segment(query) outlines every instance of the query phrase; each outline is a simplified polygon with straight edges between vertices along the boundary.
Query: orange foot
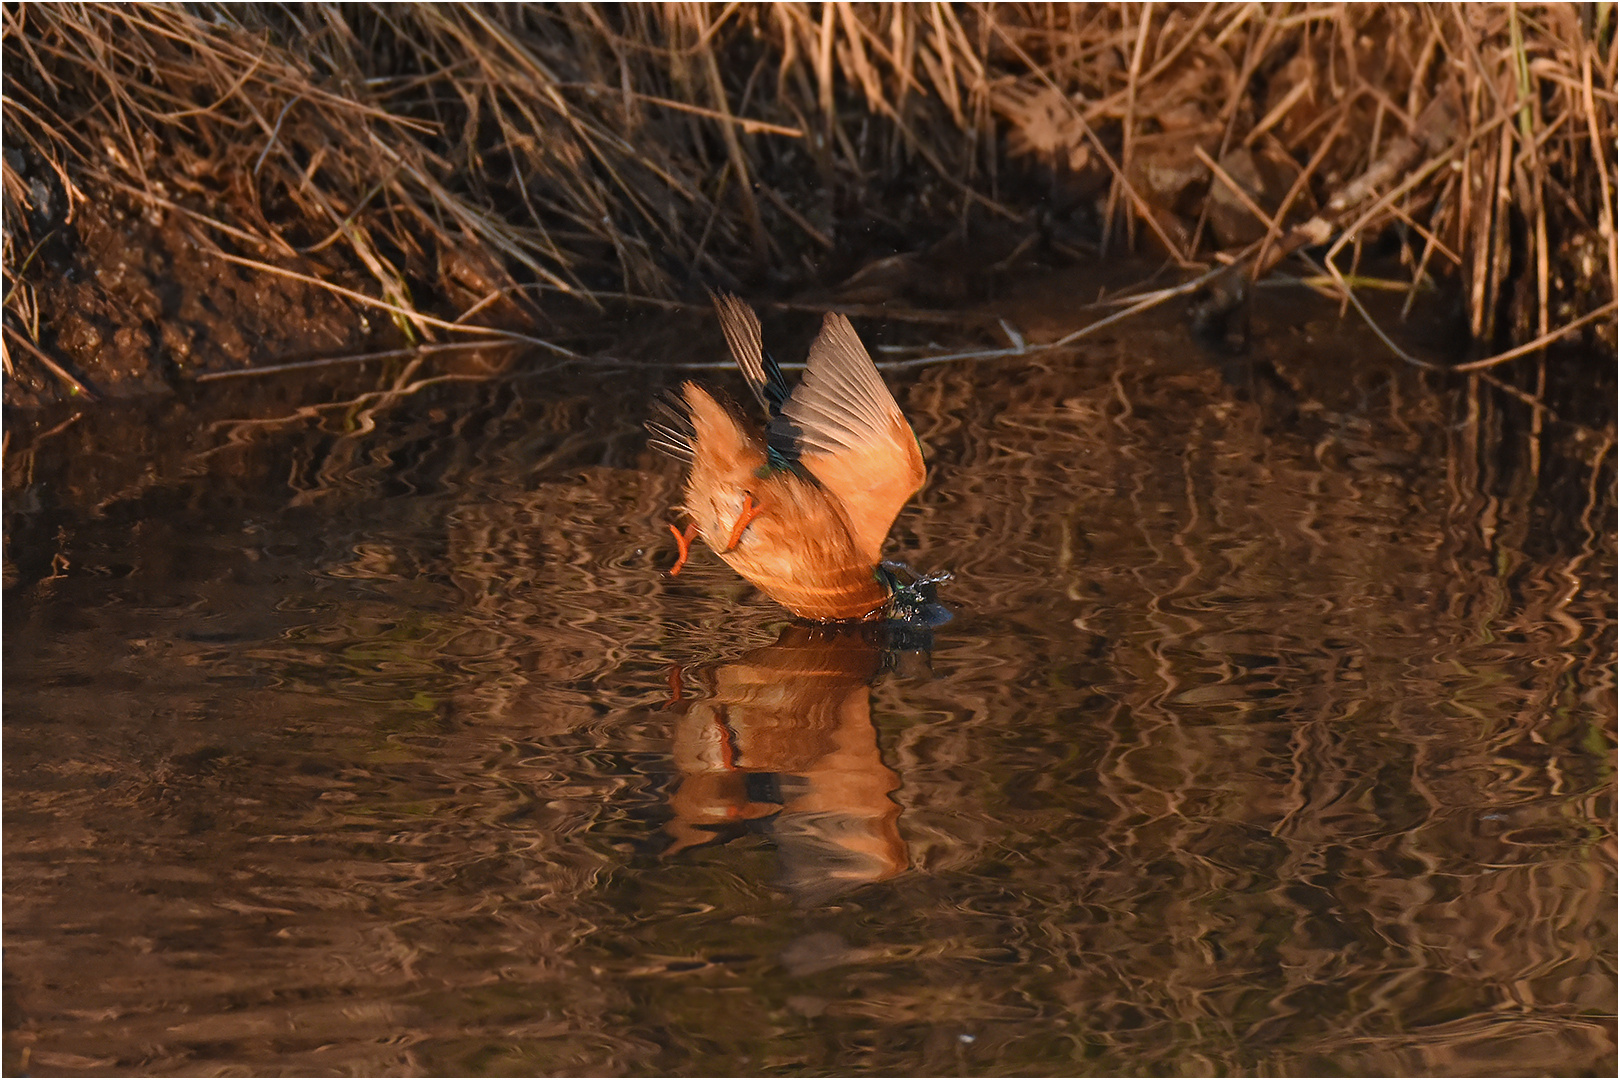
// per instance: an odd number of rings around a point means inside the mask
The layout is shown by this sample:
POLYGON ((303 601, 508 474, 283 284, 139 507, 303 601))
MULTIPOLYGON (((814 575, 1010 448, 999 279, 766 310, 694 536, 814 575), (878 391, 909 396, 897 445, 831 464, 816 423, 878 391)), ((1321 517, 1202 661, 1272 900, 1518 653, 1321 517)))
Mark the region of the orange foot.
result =
POLYGON ((673 524, 668 524, 668 528, 674 536, 679 550, 678 558, 670 572, 671 576, 677 576, 684 565, 689 555, 691 542, 697 535, 696 525, 691 524, 687 525, 684 533, 673 524))
MULTIPOLYGON (((722 709, 716 715, 712 721, 718 732, 721 758, 721 769, 728 771, 737 771, 736 758, 735 735, 728 725, 728 718, 722 709)), ((735 817, 741 812, 734 807, 729 807, 728 818, 735 817)))
POLYGON ((751 494, 745 493, 744 507, 732 529, 728 539, 727 546, 722 550, 729 552, 737 547, 747 526, 762 512, 764 506, 755 502, 751 494))
POLYGON ((668 679, 671 695, 664 705, 663 709, 668 710, 685 701, 684 689, 682 679, 682 670, 679 664, 671 664, 668 674, 668 679))

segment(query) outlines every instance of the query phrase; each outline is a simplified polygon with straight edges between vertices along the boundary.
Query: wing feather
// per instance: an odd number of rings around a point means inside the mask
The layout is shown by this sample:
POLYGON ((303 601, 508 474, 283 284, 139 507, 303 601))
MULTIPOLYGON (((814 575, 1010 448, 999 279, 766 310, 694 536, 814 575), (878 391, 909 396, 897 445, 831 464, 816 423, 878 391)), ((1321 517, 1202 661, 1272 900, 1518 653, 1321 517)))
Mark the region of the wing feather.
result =
POLYGON ((776 468, 791 467, 797 458, 798 446, 791 430, 776 422, 790 393, 780 365, 763 349, 760 322, 752 308, 734 295, 710 293, 731 353, 755 397, 769 418, 766 438, 769 463, 776 468))
POLYGON ((668 390, 654 401, 652 408, 653 416, 644 423, 650 434, 649 445, 677 460, 690 464, 693 459, 696 432, 685 398, 673 390, 668 390))
POLYGON ((724 293, 710 294, 732 356, 759 402, 768 414, 772 411, 764 393, 767 382, 764 366, 761 327, 755 312, 736 296, 724 293))
POLYGON ((805 377, 783 406, 779 420, 792 425, 802 464, 844 505, 858 552, 875 563, 898 511, 923 484, 927 475, 917 440, 848 319, 841 314, 827 314, 820 334, 810 347, 805 377))

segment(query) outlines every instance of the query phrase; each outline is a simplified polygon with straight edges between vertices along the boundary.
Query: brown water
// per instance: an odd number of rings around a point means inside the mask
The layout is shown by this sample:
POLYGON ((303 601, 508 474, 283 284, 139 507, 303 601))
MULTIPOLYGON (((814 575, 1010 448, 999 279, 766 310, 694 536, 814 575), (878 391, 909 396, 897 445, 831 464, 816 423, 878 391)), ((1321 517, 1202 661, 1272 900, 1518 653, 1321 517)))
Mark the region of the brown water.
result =
POLYGON ((649 454, 639 424, 662 375, 558 373, 436 386, 280 423, 226 424, 271 384, 96 412, 44 438, 19 434, 7 452, 4 783, 5 1070, 9 1074, 1612 1074, 1615 1064, 1613 433, 1550 422, 1535 440, 1517 403, 1384 367, 1355 332, 1320 320, 1266 334, 1268 361, 1224 369, 1171 326, 1142 325, 1058 355, 900 370, 890 378, 928 453, 930 483, 897 525, 888 550, 919 568, 956 573, 941 595, 958 613, 930 642, 833 633, 793 623, 707 553, 670 580, 677 468, 649 454))

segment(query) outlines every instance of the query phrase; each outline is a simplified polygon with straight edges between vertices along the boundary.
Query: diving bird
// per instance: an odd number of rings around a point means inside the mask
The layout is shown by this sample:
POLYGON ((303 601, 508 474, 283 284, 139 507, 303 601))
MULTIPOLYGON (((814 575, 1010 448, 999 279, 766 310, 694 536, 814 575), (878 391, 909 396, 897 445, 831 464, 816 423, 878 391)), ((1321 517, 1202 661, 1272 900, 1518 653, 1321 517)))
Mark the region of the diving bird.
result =
POLYGON ((900 509, 927 477, 920 445, 846 316, 829 313, 809 351, 804 378, 791 393, 779 365, 763 351, 760 324, 753 310, 735 296, 721 294, 713 299, 730 352, 768 418, 762 437, 741 422, 733 410, 692 381, 655 405, 656 418, 648 422, 651 445, 690 465, 681 510, 689 521, 683 531, 670 524, 680 550, 672 575, 685 564, 693 538, 699 537, 738 573, 796 615, 815 620, 865 620, 892 615, 893 601, 915 598, 888 565, 880 565, 880 549, 900 509))

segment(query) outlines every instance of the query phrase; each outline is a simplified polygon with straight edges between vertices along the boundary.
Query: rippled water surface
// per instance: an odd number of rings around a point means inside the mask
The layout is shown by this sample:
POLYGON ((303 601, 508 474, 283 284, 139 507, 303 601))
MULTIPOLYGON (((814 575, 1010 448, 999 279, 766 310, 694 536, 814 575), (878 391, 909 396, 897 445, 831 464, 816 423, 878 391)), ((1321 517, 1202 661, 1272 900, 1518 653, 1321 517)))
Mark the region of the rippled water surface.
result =
POLYGON ((241 423, 245 387, 183 403, 105 408, 52 433, 19 434, 7 451, 4 777, 6 1073, 873 1074, 1611 1074, 1614 1070, 1614 568, 1612 438, 1552 423, 1536 438, 1512 401, 1383 368, 1337 323, 1270 333, 1269 362, 1223 366, 1168 325, 1037 358, 902 369, 889 378, 926 448, 931 478, 890 537, 894 557, 957 575, 941 594, 958 615, 928 642, 796 625, 706 551, 671 580, 678 469, 648 452, 640 423, 663 376, 644 371, 448 382, 277 422, 241 423))

